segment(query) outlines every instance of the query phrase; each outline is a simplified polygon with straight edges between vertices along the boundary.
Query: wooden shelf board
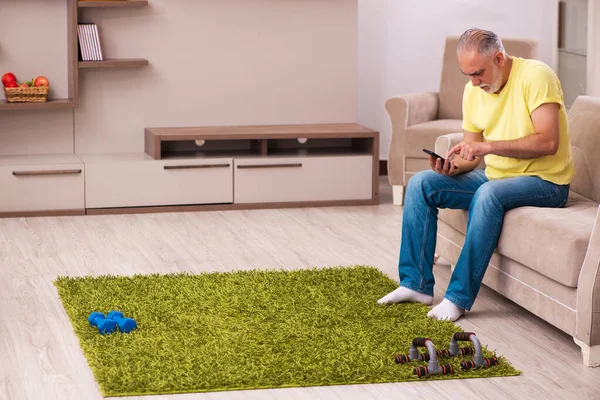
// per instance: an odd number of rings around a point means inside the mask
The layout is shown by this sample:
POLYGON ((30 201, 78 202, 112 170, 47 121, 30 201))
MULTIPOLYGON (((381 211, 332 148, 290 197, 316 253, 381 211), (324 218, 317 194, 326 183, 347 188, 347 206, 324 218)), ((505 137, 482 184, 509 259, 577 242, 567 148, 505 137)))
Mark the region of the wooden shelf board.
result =
POLYGON ((219 126, 197 127, 155 128, 145 128, 146 135, 165 141, 195 140, 199 139, 212 140, 266 139, 295 139, 300 137, 321 139, 330 138, 371 138, 378 136, 378 132, 355 123, 335 123, 332 124, 292 125, 240 126, 219 126))
POLYGON ((114 0, 110 1, 107 0, 103 1, 78 1, 78 8, 89 8, 112 7, 140 7, 148 5, 148 0, 114 0))
POLYGON ((108 59, 101 61, 79 61, 78 64, 79 68, 127 68, 147 66, 149 64, 148 60, 144 59, 133 58, 131 59, 108 59))
POLYGON ((0 100, 0 110, 8 110, 31 109, 58 109, 62 108, 66 109, 74 107, 72 99, 52 99, 42 103, 9 103, 4 100, 0 100))

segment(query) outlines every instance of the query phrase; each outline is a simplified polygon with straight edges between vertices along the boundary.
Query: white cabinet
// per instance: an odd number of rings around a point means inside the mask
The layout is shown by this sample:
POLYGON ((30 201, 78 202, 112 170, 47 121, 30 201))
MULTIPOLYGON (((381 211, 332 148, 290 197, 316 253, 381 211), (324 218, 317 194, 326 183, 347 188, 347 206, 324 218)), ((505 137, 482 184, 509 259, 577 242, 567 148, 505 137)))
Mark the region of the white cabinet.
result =
POLYGON ((0 157, 0 216, 34 215, 127 213, 157 211, 246 209, 301 206, 360 205, 378 205, 379 133, 354 123, 334 124, 166 128, 145 128, 145 152, 125 153, 10 156, 0 157))
POLYGON ((373 159, 371 155, 341 155, 339 156, 308 156, 235 159, 234 182, 234 203, 269 203, 319 201, 361 200, 368 200, 372 198, 373 178, 373 159))
POLYGON ((208 204, 224 204, 233 202, 233 158, 184 159, 170 160, 155 160, 144 153, 123 153, 125 154, 91 155, 80 154, 86 165, 86 208, 138 207, 151 206, 208 204))
POLYGON ((82 213, 85 207, 84 200, 84 165, 79 158, 72 154, 60 155, 62 154, 50 155, 0 156, 0 213, 29 212, 38 212, 42 214, 54 211, 78 211, 82 213))

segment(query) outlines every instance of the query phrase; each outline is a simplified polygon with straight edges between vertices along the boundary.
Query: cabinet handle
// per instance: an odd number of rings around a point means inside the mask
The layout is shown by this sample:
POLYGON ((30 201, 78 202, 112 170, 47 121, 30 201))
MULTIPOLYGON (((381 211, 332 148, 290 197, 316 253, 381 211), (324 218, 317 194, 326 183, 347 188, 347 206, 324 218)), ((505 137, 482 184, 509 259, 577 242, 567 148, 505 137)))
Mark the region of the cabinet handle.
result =
POLYGON ((237 165, 238 170, 239 169, 248 169, 269 168, 293 168, 302 167, 302 163, 289 163, 285 164, 270 164, 248 165, 237 165))
POLYGON ((221 164, 214 164, 192 165, 167 165, 163 166, 164 170, 185 169, 206 168, 226 168, 230 167, 230 163, 223 163, 221 164))
POLYGON ((29 176, 50 175, 57 175, 78 174, 83 171, 80 169, 66 169, 64 170, 40 170, 18 171, 14 171, 11 173, 15 176, 29 176))

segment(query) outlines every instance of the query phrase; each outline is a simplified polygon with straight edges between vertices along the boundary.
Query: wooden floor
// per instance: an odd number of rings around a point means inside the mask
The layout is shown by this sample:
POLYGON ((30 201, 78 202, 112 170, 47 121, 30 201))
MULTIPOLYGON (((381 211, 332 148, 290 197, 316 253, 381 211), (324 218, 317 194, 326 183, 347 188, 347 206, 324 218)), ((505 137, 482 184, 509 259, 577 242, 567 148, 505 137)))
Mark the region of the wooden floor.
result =
MULTIPOLYGON (((382 178, 382 204, 377 206, 185 213, 0 219, 0 399, 14 400, 27 399, 93 400, 102 398, 52 283, 58 275, 85 275, 153 273, 261 268, 303 268, 317 266, 364 264, 376 266, 396 280, 402 208, 391 205, 391 189, 382 178)), ((159 400, 212 399, 413 399, 417 396, 432 399, 600 399, 600 368, 592 369, 582 366, 580 350, 568 336, 484 287, 470 313, 458 322, 464 329, 476 332, 481 342, 509 359, 523 374, 518 377, 387 384, 264 390, 143 397, 159 400)), ((437 280, 436 301, 441 300, 449 278, 449 267, 440 265, 434 268, 437 280)))

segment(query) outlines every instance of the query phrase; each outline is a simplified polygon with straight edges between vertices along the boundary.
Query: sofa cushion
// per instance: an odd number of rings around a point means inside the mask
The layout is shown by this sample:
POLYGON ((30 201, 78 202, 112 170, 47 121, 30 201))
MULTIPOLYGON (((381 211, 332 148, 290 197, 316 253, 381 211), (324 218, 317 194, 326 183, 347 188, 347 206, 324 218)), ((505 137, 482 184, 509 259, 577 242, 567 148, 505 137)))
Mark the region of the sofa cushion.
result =
POLYGON ((435 150, 435 143, 438 137, 450 133, 463 132, 462 125, 462 120, 446 119, 441 120, 436 120, 411 126, 406 129, 406 141, 405 156, 416 158, 425 158, 429 157, 422 151, 423 148, 427 148, 431 150, 435 150))
MULTIPOLYGON (((514 209, 506 213, 497 250, 500 254, 524 265, 568 287, 577 287, 579 275, 587 249, 598 210, 598 204, 571 191, 567 206, 562 209, 531 207, 522 207, 514 209)), ((468 212, 464 210, 441 209, 439 214, 439 218, 460 232, 465 234, 468 220, 468 212)))

